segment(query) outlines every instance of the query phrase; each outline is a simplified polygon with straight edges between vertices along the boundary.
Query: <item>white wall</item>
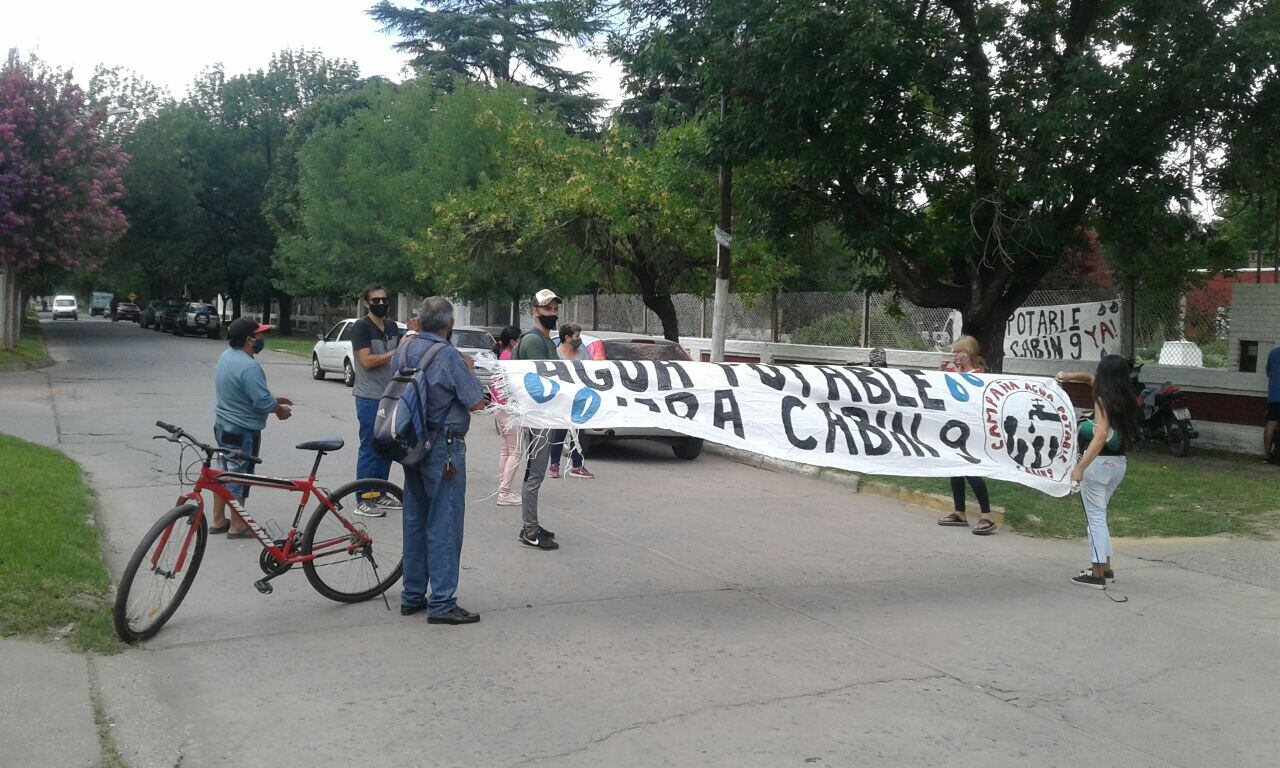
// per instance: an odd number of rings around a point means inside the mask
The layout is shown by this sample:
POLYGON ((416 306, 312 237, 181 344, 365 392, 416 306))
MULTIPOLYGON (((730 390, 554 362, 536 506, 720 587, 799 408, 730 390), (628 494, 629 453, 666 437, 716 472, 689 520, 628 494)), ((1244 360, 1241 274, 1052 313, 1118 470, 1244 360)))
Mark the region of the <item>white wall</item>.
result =
POLYGON ((1239 369, 1239 349, 1241 341, 1258 341, 1259 370, 1265 370, 1265 361, 1270 351, 1280 344, 1280 284, 1259 284, 1237 283, 1232 287, 1232 298, 1228 353, 1228 368, 1234 371, 1239 369))

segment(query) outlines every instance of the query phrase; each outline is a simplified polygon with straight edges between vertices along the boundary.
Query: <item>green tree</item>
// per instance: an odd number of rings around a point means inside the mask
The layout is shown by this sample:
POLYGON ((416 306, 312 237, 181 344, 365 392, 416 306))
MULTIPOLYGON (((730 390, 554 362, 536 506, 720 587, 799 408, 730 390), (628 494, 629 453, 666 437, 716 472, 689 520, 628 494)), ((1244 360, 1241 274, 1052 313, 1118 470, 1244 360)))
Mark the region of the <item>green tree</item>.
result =
POLYGON ((415 68, 439 89, 449 89, 459 77, 494 87, 505 84, 521 83, 534 89, 540 102, 549 104, 570 129, 580 134, 593 131, 600 100, 587 93, 590 76, 561 68, 555 63, 567 43, 586 44, 603 30, 599 0, 422 0, 409 7, 385 0, 371 7, 369 14, 401 39, 394 48, 412 55, 415 68))
MULTIPOLYGON (((316 128, 298 151, 298 206, 293 216, 297 228, 281 238, 282 276, 292 291, 349 296, 363 282, 380 281, 394 290, 444 291, 457 288, 451 277, 426 267, 418 240, 436 221, 434 206, 453 193, 478 186, 493 174, 498 159, 510 148, 505 136, 520 114, 528 113, 526 89, 507 87, 492 89, 466 83, 446 94, 421 81, 398 86, 378 85, 363 95, 370 107, 356 110, 339 121, 316 128)), ((475 289, 486 297, 494 295, 491 289, 475 289)))
POLYGON ((1259 0, 1102 3, 1095 0, 1054 3, 969 0, 876 0, 855 4, 820 4, 802 0, 621 0, 628 22, 612 44, 638 82, 692 84, 729 102, 727 117, 714 131, 719 157, 740 164, 763 158, 779 164, 789 182, 765 193, 793 229, 825 221, 836 224, 849 245, 880 263, 903 295, 919 306, 958 308, 968 331, 979 338, 998 371, 1005 320, 1071 248, 1080 247, 1085 225, 1097 219, 1104 237, 1135 215, 1161 210, 1190 195, 1183 167, 1171 153, 1230 114, 1274 54, 1275 4, 1259 0))

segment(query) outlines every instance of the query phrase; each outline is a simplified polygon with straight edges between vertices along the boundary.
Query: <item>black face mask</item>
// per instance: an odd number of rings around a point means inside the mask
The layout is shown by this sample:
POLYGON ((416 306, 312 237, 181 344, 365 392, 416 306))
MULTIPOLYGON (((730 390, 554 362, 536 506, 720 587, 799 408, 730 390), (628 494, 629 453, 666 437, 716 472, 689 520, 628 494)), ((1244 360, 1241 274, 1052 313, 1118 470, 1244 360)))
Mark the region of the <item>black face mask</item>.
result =
POLYGON ((263 339, 259 338, 255 340, 253 347, 253 353, 256 355, 261 353, 265 347, 265 343, 263 339))
POLYGON ((370 307, 370 312, 375 316, 379 318, 384 318, 388 313, 389 309, 389 305, 385 304, 372 304, 370 307))
POLYGON ((553 315, 549 316, 538 316, 538 321, 544 328, 550 331, 556 328, 558 321, 558 316, 553 315))

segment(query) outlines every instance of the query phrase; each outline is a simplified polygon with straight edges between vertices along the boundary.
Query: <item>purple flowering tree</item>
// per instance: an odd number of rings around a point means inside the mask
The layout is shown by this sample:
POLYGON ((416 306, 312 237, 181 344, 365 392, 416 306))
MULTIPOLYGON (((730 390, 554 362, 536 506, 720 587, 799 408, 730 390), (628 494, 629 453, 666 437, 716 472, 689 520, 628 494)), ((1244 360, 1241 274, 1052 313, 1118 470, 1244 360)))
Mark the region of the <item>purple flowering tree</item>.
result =
POLYGON ((34 58, 23 61, 12 51, 0 72, 0 298, 0 332, 4 349, 11 349, 17 341, 26 302, 32 285, 48 284, 66 272, 91 261, 124 232, 127 223, 115 203, 122 195, 121 175, 126 159, 119 147, 103 141, 98 130, 103 115, 87 108, 84 94, 67 73, 50 69, 34 58))

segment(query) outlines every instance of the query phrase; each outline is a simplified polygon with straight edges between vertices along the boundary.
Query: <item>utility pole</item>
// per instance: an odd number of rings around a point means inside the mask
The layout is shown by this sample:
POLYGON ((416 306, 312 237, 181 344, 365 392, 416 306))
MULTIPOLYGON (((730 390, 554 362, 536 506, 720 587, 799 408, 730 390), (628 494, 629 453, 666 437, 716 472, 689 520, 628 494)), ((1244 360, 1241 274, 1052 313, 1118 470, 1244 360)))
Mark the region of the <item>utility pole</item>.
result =
MULTIPOLYGON (((723 159, 719 171, 719 211, 718 224, 715 230, 716 250, 716 277, 712 323, 711 362, 723 362, 725 345, 725 323, 731 274, 732 218, 732 166, 723 159)), ((721 122, 725 120, 727 112, 727 97, 722 97, 721 110, 721 122)))

